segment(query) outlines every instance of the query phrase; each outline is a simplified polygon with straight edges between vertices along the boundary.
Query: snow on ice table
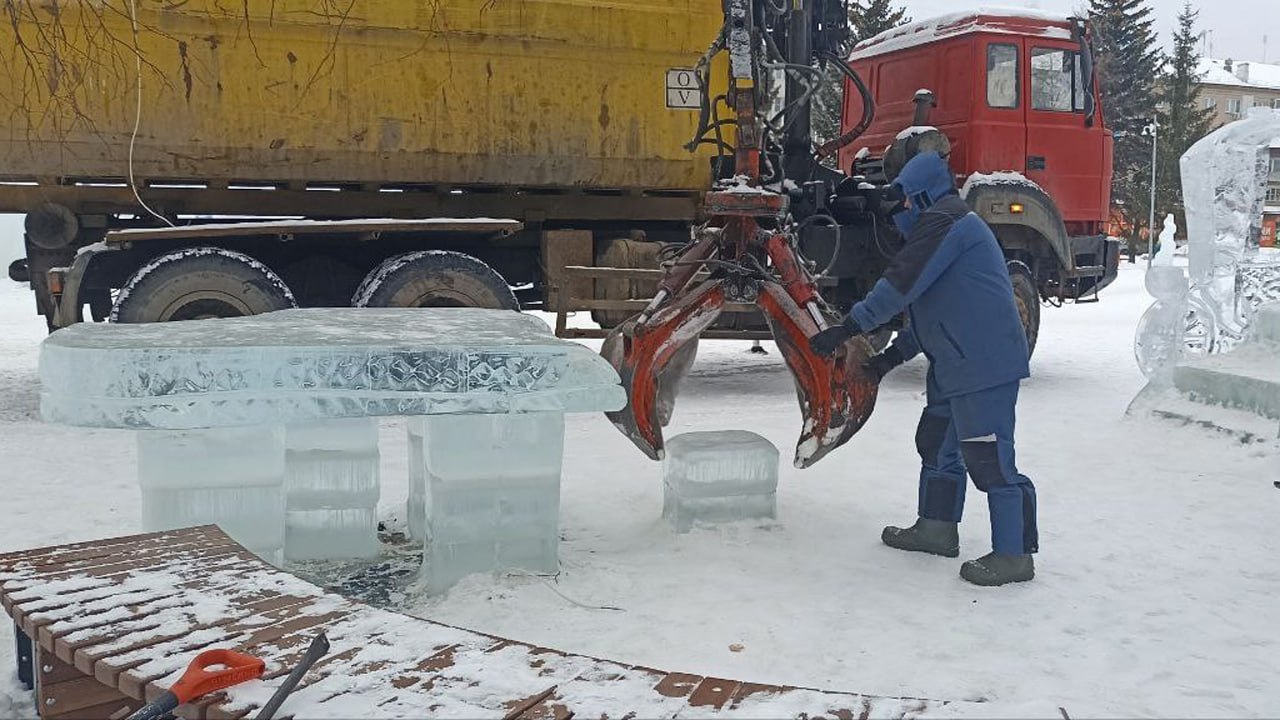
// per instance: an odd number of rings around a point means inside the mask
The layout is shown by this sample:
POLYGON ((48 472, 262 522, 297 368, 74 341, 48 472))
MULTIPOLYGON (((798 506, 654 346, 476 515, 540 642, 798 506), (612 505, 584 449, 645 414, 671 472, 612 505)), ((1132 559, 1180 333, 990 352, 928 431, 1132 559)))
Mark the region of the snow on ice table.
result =
POLYGON ((424 563, 429 588, 442 591, 464 574, 511 567, 540 572, 555 570, 564 413, 617 410, 627 402, 614 368, 588 348, 555 338, 540 319, 515 312, 464 308, 412 309, 289 309, 251 317, 156 324, 76 324, 45 339, 40 355, 41 411, 45 421, 81 426, 138 430, 138 467, 144 531, 213 523, 270 562, 377 555, 378 454, 376 417, 411 416, 410 527, 418 540, 430 536, 424 563))
POLYGON ((758 684, 657 670, 569 654, 369 607, 326 592, 262 561, 212 525, 0 555, 0 601, 31 651, 19 654, 19 677, 36 688, 37 707, 45 718, 110 717, 123 707, 134 709, 169 688, 196 654, 210 648, 236 649, 266 662, 264 677, 182 706, 176 712, 184 718, 240 718, 255 715, 319 633, 324 631, 332 647, 280 709, 277 717, 339 718, 502 717, 506 718, 635 717, 914 717, 933 714, 983 716, 983 704, 887 698, 758 684))

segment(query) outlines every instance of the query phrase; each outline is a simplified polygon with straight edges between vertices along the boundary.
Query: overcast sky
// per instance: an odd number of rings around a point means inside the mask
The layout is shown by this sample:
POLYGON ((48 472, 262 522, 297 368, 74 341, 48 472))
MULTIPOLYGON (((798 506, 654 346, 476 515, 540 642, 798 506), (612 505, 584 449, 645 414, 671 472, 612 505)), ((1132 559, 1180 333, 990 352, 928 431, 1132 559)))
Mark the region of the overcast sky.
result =
MULTIPOLYGON (((1269 35, 1265 55, 1267 62, 1280 64, 1280 0, 1214 0, 1206 3, 1192 2, 1199 9, 1198 30, 1211 32, 1209 39, 1212 45, 1211 57, 1259 61, 1264 59, 1263 34, 1269 35)), ((1087 0, 992 0, 988 2, 957 2, 953 0, 904 0, 909 14, 916 20, 978 5, 1001 7, 1030 7, 1067 13, 1087 7, 1087 0)), ((1148 0, 1156 15, 1155 28, 1162 43, 1167 45, 1170 41, 1183 0, 1148 0)))

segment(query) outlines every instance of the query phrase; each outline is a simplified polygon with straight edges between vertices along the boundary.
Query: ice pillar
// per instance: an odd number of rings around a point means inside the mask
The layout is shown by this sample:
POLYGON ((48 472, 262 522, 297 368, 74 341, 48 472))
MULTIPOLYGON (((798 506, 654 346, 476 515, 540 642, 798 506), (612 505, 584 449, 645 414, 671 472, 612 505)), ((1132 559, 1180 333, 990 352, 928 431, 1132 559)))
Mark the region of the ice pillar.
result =
POLYGON ((277 566, 282 563, 285 534, 284 491, 284 435, 282 427, 247 427, 175 431, 157 430, 140 431, 137 435, 139 485, 141 489, 143 532, 152 532, 214 523, 241 545, 277 566))
POLYGON ((377 507, 380 493, 379 472, 378 425, 375 417, 331 420, 286 427, 285 482, 285 558, 290 560, 347 559, 376 557, 380 549, 377 533, 377 507))
POLYGON ((417 521, 410 515, 410 531, 425 538, 424 569, 427 590, 432 593, 443 592, 467 574, 517 569, 540 574, 557 571, 558 515, 564 424, 562 413, 531 413, 527 414, 451 415, 428 416, 410 425, 411 459, 418 466, 411 468, 410 513, 422 513, 417 521))

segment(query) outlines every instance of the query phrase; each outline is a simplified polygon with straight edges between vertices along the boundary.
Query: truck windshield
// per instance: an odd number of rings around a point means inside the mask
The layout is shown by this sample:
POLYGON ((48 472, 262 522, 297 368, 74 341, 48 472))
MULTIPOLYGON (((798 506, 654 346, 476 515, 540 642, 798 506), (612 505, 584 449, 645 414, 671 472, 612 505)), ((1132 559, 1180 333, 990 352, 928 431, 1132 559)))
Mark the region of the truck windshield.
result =
POLYGON ((1082 79, 1079 54, 1073 50, 1042 48, 1033 48, 1031 54, 1031 92, 1032 110, 1067 112, 1085 110, 1085 94, 1082 79))

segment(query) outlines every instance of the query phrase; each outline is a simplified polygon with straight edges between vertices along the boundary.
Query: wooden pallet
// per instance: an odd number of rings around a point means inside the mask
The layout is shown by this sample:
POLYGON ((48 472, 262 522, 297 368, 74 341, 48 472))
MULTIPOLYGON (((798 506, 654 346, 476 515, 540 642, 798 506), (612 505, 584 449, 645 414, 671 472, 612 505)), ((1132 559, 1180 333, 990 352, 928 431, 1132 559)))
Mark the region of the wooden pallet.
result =
POLYGON ((319 631, 326 632, 332 647, 286 704, 279 716, 351 718, 449 716, 518 718, 727 716, 732 717, 914 717, 947 703, 771 686, 626 665, 552 650, 374 608, 329 593, 261 561, 213 526, 209 526, 0 554, 0 601, 19 631, 32 641, 38 707, 44 718, 104 718, 127 714, 171 685, 198 651, 215 647, 236 649, 263 658, 268 668, 264 678, 178 708, 184 718, 243 718, 264 703, 319 631))

